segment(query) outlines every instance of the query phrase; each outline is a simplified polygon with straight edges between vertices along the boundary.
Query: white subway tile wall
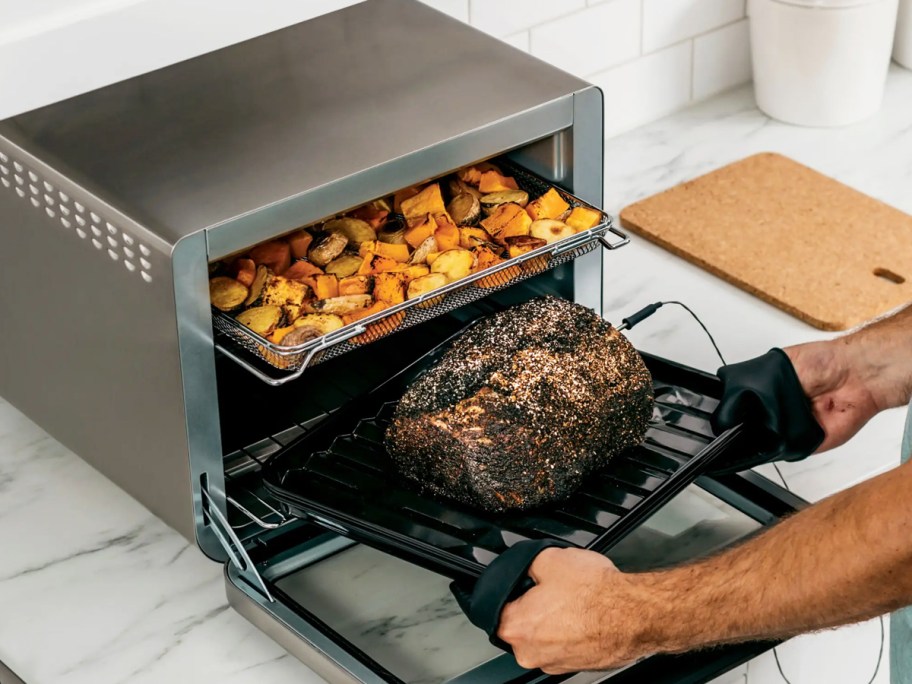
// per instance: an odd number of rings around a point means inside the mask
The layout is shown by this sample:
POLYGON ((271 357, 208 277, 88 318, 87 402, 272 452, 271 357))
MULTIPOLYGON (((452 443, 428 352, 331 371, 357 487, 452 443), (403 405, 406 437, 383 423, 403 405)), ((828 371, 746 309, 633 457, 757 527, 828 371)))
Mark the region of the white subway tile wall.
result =
POLYGON ((488 33, 551 64, 602 87, 606 92, 606 136, 615 135, 666 115, 697 101, 750 81, 751 70, 746 0, 421 0, 427 4, 488 33))

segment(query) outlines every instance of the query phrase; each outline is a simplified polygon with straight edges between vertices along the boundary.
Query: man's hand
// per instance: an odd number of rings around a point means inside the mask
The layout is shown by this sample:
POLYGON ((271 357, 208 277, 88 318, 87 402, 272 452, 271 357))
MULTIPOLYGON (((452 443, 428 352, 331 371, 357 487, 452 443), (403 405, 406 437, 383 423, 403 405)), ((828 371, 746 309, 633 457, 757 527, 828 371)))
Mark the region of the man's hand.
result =
POLYGON ((818 342, 790 347, 784 349, 792 363, 805 393, 811 401, 813 414, 825 433, 825 438, 817 452, 822 452, 842 445, 858 432, 881 409, 864 376, 863 369, 858 367, 858 359, 850 351, 850 347, 842 338, 828 342, 818 342))
POLYGON ((498 636, 512 646, 517 662, 524 668, 539 668, 550 674, 592 670, 603 670, 628 664, 648 654, 639 642, 636 627, 643 623, 643 611, 637 608, 632 576, 619 572, 608 558, 594 552, 577 549, 550 548, 539 554, 528 572, 537 585, 517 600, 506 605, 502 613, 498 636))

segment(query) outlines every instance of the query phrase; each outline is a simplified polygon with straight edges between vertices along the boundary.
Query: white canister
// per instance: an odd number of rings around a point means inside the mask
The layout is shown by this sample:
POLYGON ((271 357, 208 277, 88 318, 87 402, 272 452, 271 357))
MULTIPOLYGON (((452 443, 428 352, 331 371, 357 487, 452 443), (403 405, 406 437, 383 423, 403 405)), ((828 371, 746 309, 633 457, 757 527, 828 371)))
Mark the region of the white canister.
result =
POLYGON ((750 0, 750 27, 756 100, 759 108, 772 117, 790 123, 809 126, 839 126, 858 122, 875 114, 881 105, 896 23, 898 0, 750 0))
POLYGON ((907 68, 912 69, 912 0, 900 0, 893 56, 897 63, 907 68))

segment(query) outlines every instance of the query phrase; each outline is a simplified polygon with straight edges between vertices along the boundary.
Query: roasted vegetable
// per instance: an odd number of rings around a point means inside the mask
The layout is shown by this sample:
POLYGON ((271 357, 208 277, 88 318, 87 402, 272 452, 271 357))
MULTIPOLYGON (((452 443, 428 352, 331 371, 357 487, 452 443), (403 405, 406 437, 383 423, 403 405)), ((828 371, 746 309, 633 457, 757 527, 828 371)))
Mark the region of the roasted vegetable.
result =
POLYGON ((389 315, 376 322, 367 325, 364 333, 353 338, 352 341, 358 344, 366 344, 377 340, 393 332, 403 321, 405 317, 405 312, 401 311, 389 315))
POLYGON ((500 174, 500 169, 489 162, 481 162, 472 166, 464 168, 457 172, 457 178, 470 185, 477 187, 480 183, 484 172, 492 170, 500 174))
POLYGON ((389 208, 383 200, 378 200, 361 206, 356 209, 351 211, 350 214, 353 218, 361 220, 367 223, 376 231, 380 229, 387 221, 388 216, 390 212, 389 208))
MULTIPOLYGON (((514 278, 521 275, 522 271, 519 267, 514 265, 505 268, 488 276, 478 279, 475 284, 480 287, 489 288, 501 287, 506 285, 514 278)), ((504 262, 505 260, 489 248, 482 246, 472 250, 475 257, 475 265, 473 268, 473 273, 479 273, 504 262)))
POLYGON ((347 217, 343 217, 327 221, 323 227, 324 231, 328 233, 338 233, 343 235, 348 239, 348 244, 357 249, 361 243, 378 239, 376 232, 366 221, 355 218, 347 217))
POLYGON ((514 190, 519 190, 518 185, 512 177, 505 176, 495 170, 491 169, 482 173, 478 188, 481 193, 485 194, 503 191, 514 190))
POLYGON ((464 227, 460 229, 460 241, 459 246, 465 249, 471 249, 482 244, 493 244, 493 240, 489 234, 482 228, 470 227, 464 227))
POLYGON ((477 188, 454 176, 449 179, 448 184, 448 188, 451 198, 466 193, 472 195, 478 199, 481 199, 482 193, 477 190, 477 188))
POLYGON ((339 296, 338 279, 335 275, 320 275, 315 277, 314 295, 319 300, 323 300, 333 298, 339 296))
POLYGON ((550 188, 545 194, 529 203, 525 209, 533 220, 546 219, 557 219, 563 215, 569 208, 569 206, 554 188, 550 188))
POLYGON ((438 250, 443 251, 458 248, 460 244, 460 232, 458 227, 453 222, 449 221, 449 216, 442 214, 434 217, 438 227, 434 234, 438 250))
POLYGON ((250 308, 237 315, 236 320, 243 325, 263 337, 268 337, 279 326, 283 318, 283 311, 281 307, 277 306, 259 306, 250 308))
POLYGON ((440 189, 439 183, 432 183, 423 188, 416 196, 405 199, 401 202, 401 212, 408 219, 415 217, 419 217, 424 215, 442 213, 446 211, 440 189))
POLYGON ((249 294, 243 304, 247 308, 258 303, 262 296, 263 290, 272 274, 267 267, 262 265, 257 267, 254 281, 249 290, 249 294))
POLYGON ((407 290, 407 298, 411 300, 448 284, 447 276, 442 273, 430 273, 428 275, 416 278, 409 283, 407 290))
POLYGON ((368 294, 372 292, 373 288, 373 277, 365 275, 354 275, 339 280, 339 295, 368 294))
POLYGON ((363 257, 361 256, 349 253, 344 253, 326 265, 326 273, 341 278, 353 275, 357 272, 363 262, 363 257))
POLYGON ((213 278, 209 282, 210 300, 213 306, 222 311, 229 312, 236 310, 244 304, 249 292, 248 288, 237 280, 229 277, 222 276, 213 278))
POLYGON ((348 325, 368 317, 389 308, 390 304, 381 300, 376 300, 369 306, 349 313, 342 316, 344 323, 348 325))
POLYGON ((348 244, 348 238, 340 231, 326 234, 312 245, 308 252, 308 257, 310 261, 318 266, 323 267, 327 266, 330 262, 342 254, 348 244))
POLYGON ((404 201, 414 197, 419 193, 420 188, 416 186, 401 189, 394 194, 394 206, 393 211, 396 213, 403 214, 402 205, 404 201))
POLYGON ((574 207, 565 220, 565 223, 578 232, 584 231, 593 228, 601 222, 601 215, 598 211, 584 207, 574 207))
POLYGON ((278 306, 282 308, 286 322, 290 323, 299 317, 305 299, 309 291, 308 286, 299 281, 276 275, 270 275, 263 290, 262 301, 262 306, 278 306))
POLYGON ((481 207, 480 201, 476 195, 469 193, 462 193, 454 197, 447 207, 447 211, 457 225, 462 226, 466 226, 474 224, 480 217, 481 207))
POLYGON ((301 259, 306 257, 309 248, 313 240, 313 236, 308 230, 300 230, 287 237, 288 244, 289 244, 293 259, 301 259))
POLYGON ((397 221, 392 223, 388 223, 378 232, 377 241, 390 244, 406 244, 405 233, 405 227, 401 222, 397 221))
POLYGON ((419 245, 429 237, 433 235, 437 228, 437 224, 432 215, 428 214, 414 219, 405 232, 405 240, 412 248, 417 249, 419 245))
POLYGON ((490 215, 498 206, 508 203, 513 203, 525 208, 530 200, 527 192, 520 190, 508 190, 488 194, 483 196, 479 202, 486 215, 490 215))
POLYGON ((236 280, 248 288, 253 284, 256 272, 256 265, 253 260, 246 258, 235 259, 230 270, 236 280))
POLYGON ((470 274, 474 265, 474 255, 470 251, 459 248, 443 252, 435 259, 431 265, 431 273, 440 273, 446 276, 448 282, 453 282, 465 277, 470 274))
POLYGON ((257 265, 264 265, 277 275, 281 275, 291 266, 291 251, 288 243, 281 240, 275 240, 257 245, 251 249, 248 255, 257 265))
POLYGON ((419 264, 426 263, 428 254, 432 252, 438 251, 436 240, 434 236, 429 236, 421 243, 417 247, 409 259, 409 263, 414 265, 419 264))
POLYGON ((294 327, 311 327, 317 329, 322 334, 327 334, 342 327, 345 323, 340 316, 334 314, 322 313, 317 313, 313 314, 305 314, 298 318, 294 323, 294 327))
POLYGON ((543 239, 530 236, 515 236, 506 239, 509 258, 513 258, 547 245, 547 241, 543 239))
POLYGON ((545 240, 549 244, 571 236, 575 235, 576 231, 566 224, 560 221, 551 219, 539 219, 532 223, 529 231, 531 236, 537 238, 545 240))
POLYGON ((504 245, 506 238, 519 235, 528 235, 532 220, 522 207, 513 203, 507 203, 498 206, 490 216, 480 223, 497 243, 504 245))
POLYGON ((266 338, 271 342, 275 344, 281 344, 284 338, 295 329, 294 324, 277 328, 266 338))
POLYGON ((414 265, 408 266, 398 273, 401 273, 405 279, 406 284, 417 278, 421 277, 430 273, 429 267, 423 264, 414 265))
POLYGON ((368 253, 365 257, 358 271, 358 275, 374 275, 380 273, 398 270, 403 265, 392 259, 376 254, 368 253))
POLYGON ((371 295, 344 295, 315 301, 313 305, 315 310, 321 313, 327 313, 339 315, 349 314, 365 308, 371 305, 372 301, 371 295))
POLYGON ((394 305, 405 301, 406 279, 404 273, 381 273, 375 277, 373 295, 376 300, 385 302, 390 305, 394 305))
POLYGON ((283 346, 288 346, 288 347, 300 345, 322 336, 323 333, 315 327, 308 325, 304 325, 295 328, 284 336, 279 342, 283 346))
POLYGON ((324 271, 315 265, 305 259, 299 259, 293 263, 291 267, 285 272, 284 277, 296 280, 300 280, 305 278, 309 278, 318 275, 322 275, 324 271))
POLYGON ((364 257, 371 253, 386 257, 402 263, 408 262, 409 256, 409 248, 407 244, 389 244, 378 241, 363 242, 359 251, 359 256, 364 257))

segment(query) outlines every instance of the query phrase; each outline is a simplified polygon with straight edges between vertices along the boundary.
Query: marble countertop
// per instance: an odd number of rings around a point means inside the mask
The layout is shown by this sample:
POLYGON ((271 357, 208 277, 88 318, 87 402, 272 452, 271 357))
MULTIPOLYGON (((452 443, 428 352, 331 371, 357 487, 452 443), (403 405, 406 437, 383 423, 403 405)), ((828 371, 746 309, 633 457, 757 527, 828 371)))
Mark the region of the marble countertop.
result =
MULTIPOLYGON (((0 549, 0 658, 30 684, 92 684, 180 682, 239 684, 266 682, 304 684, 321 680, 226 605, 221 568, 5 402, 0 399, 0 549)), ((895 68, 889 78, 885 105, 879 117, 848 129, 824 130, 802 129, 774 123, 754 109, 751 89, 740 89, 606 143, 606 206, 614 212, 633 201, 754 152, 779 151, 912 214, 912 122, 912 73, 895 68)), ((679 298, 699 312, 729 360, 748 358, 770 348, 823 337, 821 333, 649 244, 638 240, 606 259, 606 316, 616 321, 649 302, 679 298)), ((878 417, 853 442, 827 455, 780 467, 792 489, 812 501, 886 469, 897 463, 903 414, 896 410, 878 417)), ((635 343, 646 350, 711 371, 719 365, 704 334, 685 313, 668 307, 630 333, 635 343)))

